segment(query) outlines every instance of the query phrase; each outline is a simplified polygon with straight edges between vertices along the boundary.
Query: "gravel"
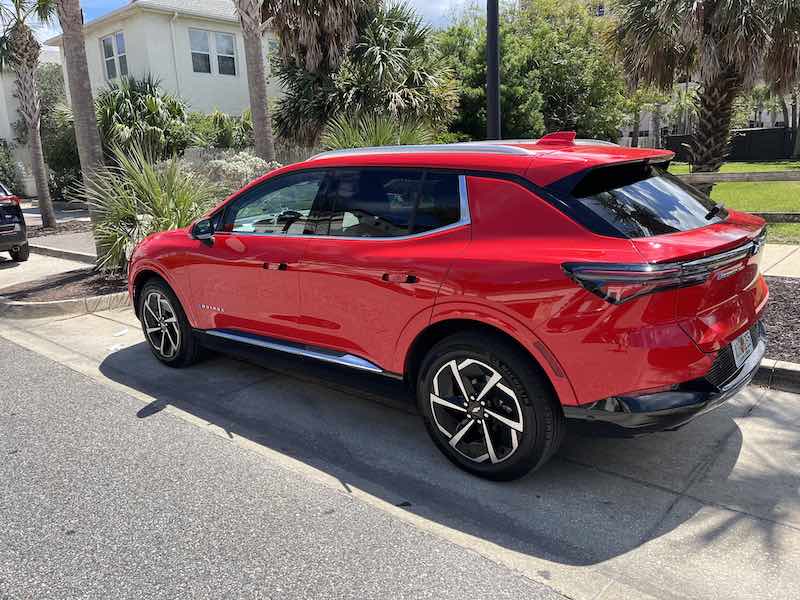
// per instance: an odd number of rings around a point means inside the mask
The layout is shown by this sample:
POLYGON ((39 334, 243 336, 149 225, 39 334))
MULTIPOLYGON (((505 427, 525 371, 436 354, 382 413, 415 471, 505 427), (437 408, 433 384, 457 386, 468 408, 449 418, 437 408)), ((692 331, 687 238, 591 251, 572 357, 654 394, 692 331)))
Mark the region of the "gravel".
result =
POLYGON ((800 362, 800 278, 766 277, 770 290, 770 298, 764 319, 769 337, 767 352, 768 358, 792 362, 800 362))

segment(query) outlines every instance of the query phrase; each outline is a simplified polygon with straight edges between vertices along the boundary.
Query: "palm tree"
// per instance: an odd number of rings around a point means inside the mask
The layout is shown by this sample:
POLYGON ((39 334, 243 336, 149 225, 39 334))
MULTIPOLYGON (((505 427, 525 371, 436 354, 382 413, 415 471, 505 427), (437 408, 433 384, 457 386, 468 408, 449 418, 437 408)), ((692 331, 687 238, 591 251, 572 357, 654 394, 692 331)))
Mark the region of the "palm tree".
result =
POLYGON ((697 172, 716 172, 724 162, 728 150, 735 100, 752 88, 761 78, 779 94, 791 88, 800 73, 800 54, 796 51, 800 40, 800 0, 743 0, 733 3, 716 0, 618 0, 615 4, 616 23, 614 40, 622 55, 627 70, 641 81, 670 90, 678 73, 690 72, 696 74, 700 84, 697 103, 698 121, 691 149, 693 170, 697 172))
POLYGON ((41 47, 28 24, 29 19, 33 18, 36 8, 36 3, 30 0, 9 0, 0 4, 0 22, 2 29, 0 36, 0 71, 5 71, 7 66, 16 74, 16 94, 19 104, 18 110, 28 127, 31 164, 36 186, 39 207, 44 227, 52 228, 57 224, 49 191, 49 178, 43 155, 40 126, 41 118, 41 107, 36 75, 41 47))
POLYGON ((272 126, 272 122, 266 85, 265 65, 262 40, 263 36, 262 15, 264 0, 235 0, 235 5, 243 31, 247 68, 248 82, 256 155, 269 162, 276 160, 272 126))
POLYGON ((281 52, 284 58, 291 59, 303 65, 305 70, 311 73, 330 72, 336 69, 357 37, 358 30, 357 26, 359 18, 369 9, 378 5, 378 0, 263 0, 263 21, 268 22, 275 31, 280 41, 281 52))

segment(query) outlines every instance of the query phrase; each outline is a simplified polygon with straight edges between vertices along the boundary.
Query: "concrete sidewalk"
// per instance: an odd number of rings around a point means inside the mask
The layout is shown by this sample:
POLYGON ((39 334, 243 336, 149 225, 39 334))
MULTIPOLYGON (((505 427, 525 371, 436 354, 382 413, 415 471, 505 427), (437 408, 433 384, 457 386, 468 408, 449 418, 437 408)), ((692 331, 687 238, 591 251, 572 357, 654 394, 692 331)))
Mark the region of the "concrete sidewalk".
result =
POLYGON ((87 264, 79 262, 35 254, 32 253, 28 261, 21 263, 14 262, 4 255, 0 255, 0 294, 2 294, 2 288, 65 273, 74 270, 87 268, 87 264))
POLYGON ((800 278, 800 245, 776 244, 767 244, 765 247, 765 253, 762 264, 762 269, 765 275, 772 276, 800 278))
MULTIPOLYGON (((569 436, 559 455, 541 471, 516 482, 499 484, 476 479, 455 468, 432 446, 407 391, 394 381, 265 353, 265 368, 217 356, 184 371, 165 368, 151 356, 132 311, 124 310, 72 318, 0 323, 0 335, 140 401, 142 453, 157 452, 152 440, 158 434, 149 417, 163 411, 197 426, 197 436, 213 433, 239 448, 257 453, 266 465, 278 464, 349 495, 577 600, 712 598, 782 600, 796 597, 800 583, 800 397, 753 387, 680 431, 627 440, 591 439, 569 436)), ((103 411, 130 416, 131 408, 110 394, 103 411)), ((183 477, 184 464, 175 461, 176 477, 183 477)))

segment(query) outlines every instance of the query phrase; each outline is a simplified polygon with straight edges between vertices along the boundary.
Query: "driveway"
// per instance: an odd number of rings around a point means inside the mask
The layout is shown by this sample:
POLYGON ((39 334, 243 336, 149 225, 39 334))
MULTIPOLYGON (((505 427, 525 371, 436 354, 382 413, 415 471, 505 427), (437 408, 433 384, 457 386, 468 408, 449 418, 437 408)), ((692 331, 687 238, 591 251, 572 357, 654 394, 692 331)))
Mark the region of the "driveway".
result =
MULTIPOLYGON (((323 484, 414 528, 509 570, 511 580, 496 579, 496 590, 528 580, 575 599, 666 598, 793 598, 800 587, 800 409, 797 396, 751 387, 721 408, 677 432, 629 440, 592 439, 570 436, 558 456, 542 470, 517 482, 500 484, 478 480, 457 470, 433 448, 407 392, 395 382, 275 355, 265 355, 260 366, 215 356, 189 370, 173 371, 156 363, 146 347, 131 310, 57 320, 0 322, 0 335, 83 374, 115 391, 97 405, 111 418, 136 419, 142 432, 142 451, 159 448, 170 432, 157 429, 165 414, 192 424, 198 439, 212 432, 228 442, 225 452, 205 463, 210 473, 222 473, 239 468, 228 455, 252 451, 265 466, 280 465, 309 481, 308 486, 323 484), (117 399, 119 394, 137 399, 138 405, 117 399)), ((121 478, 128 477, 124 459, 113 467, 121 478)), ((275 509, 292 519, 292 509, 278 502, 275 509)), ((177 479, 191 467, 176 461, 177 479)), ((295 510, 304 514, 306 501, 301 499, 295 510)), ((228 509, 220 506, 219 518, 225 518, 228 509)), ((431 564, 440 564, 440 556, 433 554, 431 564)), ((203 485, 213 485, 213 478, 203 478, 203 485)), ((410 549, 398 546, 399 555, 410 549)))

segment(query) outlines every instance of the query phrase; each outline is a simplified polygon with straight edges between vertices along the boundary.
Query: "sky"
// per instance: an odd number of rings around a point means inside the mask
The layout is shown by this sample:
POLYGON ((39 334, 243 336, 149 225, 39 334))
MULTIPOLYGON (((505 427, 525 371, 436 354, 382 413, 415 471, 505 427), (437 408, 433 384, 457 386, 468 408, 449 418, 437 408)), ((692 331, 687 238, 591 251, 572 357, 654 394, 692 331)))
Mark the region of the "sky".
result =
MULTIPOLYGON (((436 27, 445 25, 451 16, 473 0, 408 0, 416 9, 427 23, 436 27)), ((130 0, 81 0, 81 5, 85 13, 85 17, 87 21, 93 20, 123 5, 128 4, 130 0)), ((59 33, 58 27, 45 24, 36 28, 39 39, 43 40, 59 33)))

